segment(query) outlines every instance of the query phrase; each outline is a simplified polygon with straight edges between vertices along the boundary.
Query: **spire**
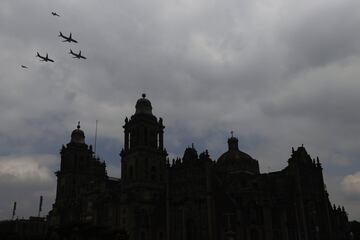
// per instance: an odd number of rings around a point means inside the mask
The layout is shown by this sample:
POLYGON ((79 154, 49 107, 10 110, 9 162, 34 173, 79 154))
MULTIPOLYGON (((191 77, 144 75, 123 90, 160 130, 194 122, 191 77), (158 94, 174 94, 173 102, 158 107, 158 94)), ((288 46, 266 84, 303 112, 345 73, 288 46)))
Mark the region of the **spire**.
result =
POLYGON ((80 121, 78 121, 77 128, 79 131, 80 127, 80 121))

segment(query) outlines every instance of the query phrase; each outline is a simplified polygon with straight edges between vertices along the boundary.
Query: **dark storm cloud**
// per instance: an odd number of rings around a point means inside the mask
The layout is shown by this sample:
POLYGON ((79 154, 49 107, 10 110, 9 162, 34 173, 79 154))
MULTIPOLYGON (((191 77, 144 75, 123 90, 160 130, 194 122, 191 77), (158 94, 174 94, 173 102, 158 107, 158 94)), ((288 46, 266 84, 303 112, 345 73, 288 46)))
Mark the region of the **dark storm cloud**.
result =
MULTIPOLYGON (((232 129, 239 140, 240 148, 259 160, 262 171, 278 170, 285 166, 292 147, 304 143, 312 157, 319 155, 327 178, 331 183, 330 194, 337 203, 347 206, 353 219, 360 216, 354 209, 359 206, 342 196, 345 188, 339 183, 357 171, 356 160, 360 153, 359 131, 357 125, 360 116, 355 109, 360 103, 358 78, 359 74, 359 3, 355 1, 319 1, 314 2, 282 1, 193 1, 105 1, 13 1, 7 0, 0 3, 0 84, 0 152, 3 157, 16 154, 27 156, 50 154, 57 155, 62 143, 67 143, 78 120, 85 131, 87 143, 94 143, 95 120, 99 120, 98 154, 106 161, 111 175, 120 176, 118 153, 121 149, 124 118, 133 114, 136 101, 144 91, 153 104, 153 112, 159 117, 163 117, 166 128, 166 147, 171 156, 181 156, 185 147, 194 142, 198 152, 208 149, 215 160, 227 149, 226 141, 232 129), (63 43, 57 36, 60 30, 65 34, 72 33, 78 44, 63 43), (41 63, 35 57, 36 51, 54 58, 55 63, 41 63), (84 61, 77 61, 68 54, 70 48, 83 53, 88 59, 84 61), (62 17, 56 18, 51 16, 50 11, 57 11, 62 17), (20 69, 21 64, 29 66, 28 70, 20 69), (339 181, 330 181, 335 175, 339 181)), ((39 180, 30 187, 30 191, 52 191, 54 186, 39 180)), ((3 193, 7 187, 24 189, 24 182, 4 183, 0 189, 3 193)), ((54 171, 58 165, 43 165, 49 171, 54 171)), ((8 201, 19 196, 9 192, 8 201)), ((37 200, 34 196, 28 204, 34 206, 37 200)), ((31 214, 29 206, 23 215, 31 214)), ((354 188, 346 188, 347 192, 355 192, 354 188)), ((0 213, 2 219, 8 215, 0 213)))

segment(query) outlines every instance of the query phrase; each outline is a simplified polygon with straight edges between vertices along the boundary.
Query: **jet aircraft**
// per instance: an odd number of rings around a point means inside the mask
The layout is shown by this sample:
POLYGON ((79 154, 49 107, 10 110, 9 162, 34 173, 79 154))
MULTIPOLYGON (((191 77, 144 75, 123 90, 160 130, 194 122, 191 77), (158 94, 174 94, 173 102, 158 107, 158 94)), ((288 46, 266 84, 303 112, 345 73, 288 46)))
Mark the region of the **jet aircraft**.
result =
POLYGON ((52 15, 55 16, 60 17, 60 15, 55 12, 51 12, 52 15))
POLYGON ((22 68, 28 69, 28 67, 24 65, 21 65, 22 68))
POLYGON ((49 62, 53 62, 55 61, 51 59, 47 56, 49 55, 47 53, 45 57, 40 55, 37 51, 37 55, 36 56, 40 58, 40 61, 45 61, 46 62, 51 61, 49 62))
POLYGON ((80 58, 86 59, 86 56, 85 58, 82 54, 81 56, 81 52, 80 50, 78 54, 77 54, 72 51, 72 50, 71 48, 69 54, 73 55, 74 57, 73 58, 81 59, 80 58))
POLYGON ((69 37, 63 35, 62 32, 61 33, 60 31, 58 36, 63 38, 64 39, 63 42, 70 42, 79 43, 77 41, 72 38, 72 34, 70 33, 69 37))

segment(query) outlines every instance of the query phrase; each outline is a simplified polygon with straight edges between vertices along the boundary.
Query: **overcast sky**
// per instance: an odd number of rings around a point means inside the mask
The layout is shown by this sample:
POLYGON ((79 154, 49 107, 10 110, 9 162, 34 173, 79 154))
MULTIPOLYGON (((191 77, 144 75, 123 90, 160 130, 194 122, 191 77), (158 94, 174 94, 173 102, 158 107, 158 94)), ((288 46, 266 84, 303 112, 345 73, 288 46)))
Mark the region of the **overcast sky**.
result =
POLYGON ((37 214, 39 196, 44 195, 44 215, 48 212, 55 199, 56 178, 53 172, 59 169, 59 152, 61 145, 68 142, 72 131, 80 119, 88 144, 94 144, 95 121, 99 119, 97 154, 106 162, 110 176, 120 177, 119 153, 123 143, 123 125, 125 117, 134 114, 136 101, 144 91, 152 103, 154 115, 164 118, 165 130, 165 145, 171 156, 182 156, 184 149, 193 142, 199 153, 207 148, 214 161, 228 148, 226 142, 231 130, 239 140, 239 148, 259 161, 261 172, 276 171, 285 167, 292 148, 303 144, 312 158, 319 156, 332 203, 345 206, 351 220, 360 220, 360 110, 360 0, 325 0, 309 1, 287 0, 154 0, 150 1, 140 0, 125 1, 121 0, 53 0, 0 0, 0 219, 11 218, 13 200, 18 202, 17 214, 19 218, 37 214), (78 44, 60 42, 59 31, 67 36, 71 31, 78 44), (41 62, 35 56, 37 51, 54 59, 54 63, 41 62), (73 59, 68 53, 70 48, 77 53, 80 49, 87 60, 73 59), (56 11, 61 17, 52 16, 51 11, 56 11))

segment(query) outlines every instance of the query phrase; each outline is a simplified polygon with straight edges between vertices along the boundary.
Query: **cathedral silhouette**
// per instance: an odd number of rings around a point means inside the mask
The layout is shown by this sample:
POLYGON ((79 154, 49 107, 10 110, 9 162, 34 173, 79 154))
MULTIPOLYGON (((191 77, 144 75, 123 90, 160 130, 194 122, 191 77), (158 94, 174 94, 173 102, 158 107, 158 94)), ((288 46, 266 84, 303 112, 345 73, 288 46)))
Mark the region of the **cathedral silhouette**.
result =
POLYGON ((107 175, 105 163, 96 157, 91 145, 86 145, 85 136, 79 125, 72 133, 70 142, 62 146, 60 170, 56 172, 57 180, 56 200, 46 219, 41 221, 43 228, 38 234, 39 239, 80 240, 87 239, 172 240, 337 240, 350 239, 348 218, 344 208, 332 206, 325 186, 320 160, 311 158, 303 146, 293 149, 286 167, 280 171, 260 173, 258 161, 239 149, 237 137, 231 136, 228 140, 228 150, 216 160, 211 159, 207 150, 199 154, 194 146, 186 148, 182 158, 169 160, 164 145, 164 129, 163 120, 153 115, 151 103, 144 94, 136 103, 134 115, 124 121, 124 145, 121 151, 121 179, 113 178, 107 175))

